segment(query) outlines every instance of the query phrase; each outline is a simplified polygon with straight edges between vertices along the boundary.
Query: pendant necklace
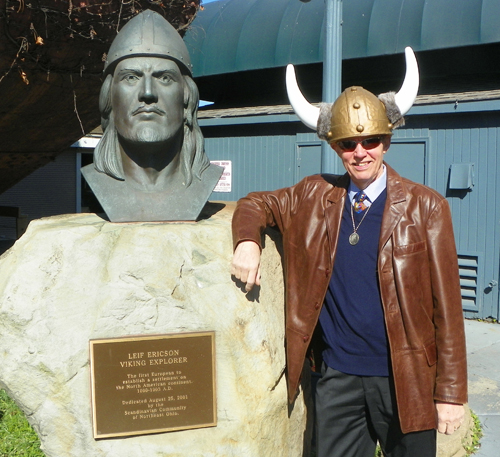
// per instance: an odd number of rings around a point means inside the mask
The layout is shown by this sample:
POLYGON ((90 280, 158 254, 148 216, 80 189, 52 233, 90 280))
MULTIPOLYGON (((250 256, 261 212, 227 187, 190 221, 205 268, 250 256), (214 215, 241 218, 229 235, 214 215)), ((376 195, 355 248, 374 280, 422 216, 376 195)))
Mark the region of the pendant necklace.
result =
POLYGON ((360 238, 357 232, 360 226, 367 214, 371 207, 371 205, 367 208, 362 218, 357 227, 356 227, 353 214, 353 206, 351 203, 351 216, 353 227, 353 232, 349 237, 349 243, 354 246, 358 243, 360 238))

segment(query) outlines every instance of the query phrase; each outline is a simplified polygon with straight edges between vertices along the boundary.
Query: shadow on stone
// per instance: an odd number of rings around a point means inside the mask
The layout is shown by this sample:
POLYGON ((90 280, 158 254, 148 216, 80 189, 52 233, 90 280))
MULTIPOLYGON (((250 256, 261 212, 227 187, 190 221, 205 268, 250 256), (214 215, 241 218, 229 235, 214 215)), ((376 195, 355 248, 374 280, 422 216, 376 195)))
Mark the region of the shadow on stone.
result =
POLYGON ((226 207, 226 204, 215 202, 207 202, 199 216, 197 220, 199 221, 209 219, 216 214, 222 210, 226 207))

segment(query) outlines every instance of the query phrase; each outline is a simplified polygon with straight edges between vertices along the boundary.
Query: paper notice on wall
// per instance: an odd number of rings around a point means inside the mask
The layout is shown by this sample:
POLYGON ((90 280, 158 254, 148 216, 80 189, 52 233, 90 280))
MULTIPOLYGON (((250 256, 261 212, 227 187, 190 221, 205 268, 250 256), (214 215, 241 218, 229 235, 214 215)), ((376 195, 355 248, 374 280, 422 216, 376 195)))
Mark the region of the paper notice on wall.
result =
POLYGON ((211 163, 220 166, 224 168, 222 175, 217 184, 213 192, 231 192, 232 188, 232 162, 229 160, 221 160, 219 161, 211 161, 211 163))

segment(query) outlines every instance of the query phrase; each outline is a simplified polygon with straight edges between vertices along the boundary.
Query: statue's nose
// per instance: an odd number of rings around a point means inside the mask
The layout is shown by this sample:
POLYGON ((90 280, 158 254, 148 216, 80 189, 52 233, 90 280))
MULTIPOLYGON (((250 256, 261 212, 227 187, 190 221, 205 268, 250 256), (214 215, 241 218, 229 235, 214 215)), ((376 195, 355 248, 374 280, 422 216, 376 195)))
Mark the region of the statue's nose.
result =
POLYGON ((156 103, 158 99, 153 79, 150 75, 146 75, 143 79, 141 91, 140 96, 140 101, 143 101, 148 104, 152 103, 156 103))

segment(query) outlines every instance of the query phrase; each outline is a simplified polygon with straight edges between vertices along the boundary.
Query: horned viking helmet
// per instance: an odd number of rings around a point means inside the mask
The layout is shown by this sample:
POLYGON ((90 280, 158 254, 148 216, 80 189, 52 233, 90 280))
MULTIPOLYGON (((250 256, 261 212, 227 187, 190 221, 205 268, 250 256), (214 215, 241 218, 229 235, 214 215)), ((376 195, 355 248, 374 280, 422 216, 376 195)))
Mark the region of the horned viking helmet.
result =
POLYGON ((376 135, 392 135, 392 129, 404 124, 404 116, 410 109, 415 101, 419 84, 418 68, 415 56, 411 48, 407 46, 405 50, 406 64, 406 75, 402 87, 398 93, 390 92, 382 94, 378 97, 361 87, 354 86, 347 89, 341 94, 333 104, 323 104, 319 107, 312 106, 303 96, 297 84, 293 65, 288 65, 286 76, 287 91, 290 102, 296 114, 303 123, 310 128, 316 130, 319 137, 331 143, 347 138, 376 135))
POLYGON ((186 46, 182 38, 171 24, 159 14, 150 10, 145 10, 130 20, 120 31, 112 43, 108 53, 104 69, 104 75, 111 74, 119 61, 132 57, 147 56, 165 58, 173 60, 192 77, 192 67, 189 54, 186 46))

